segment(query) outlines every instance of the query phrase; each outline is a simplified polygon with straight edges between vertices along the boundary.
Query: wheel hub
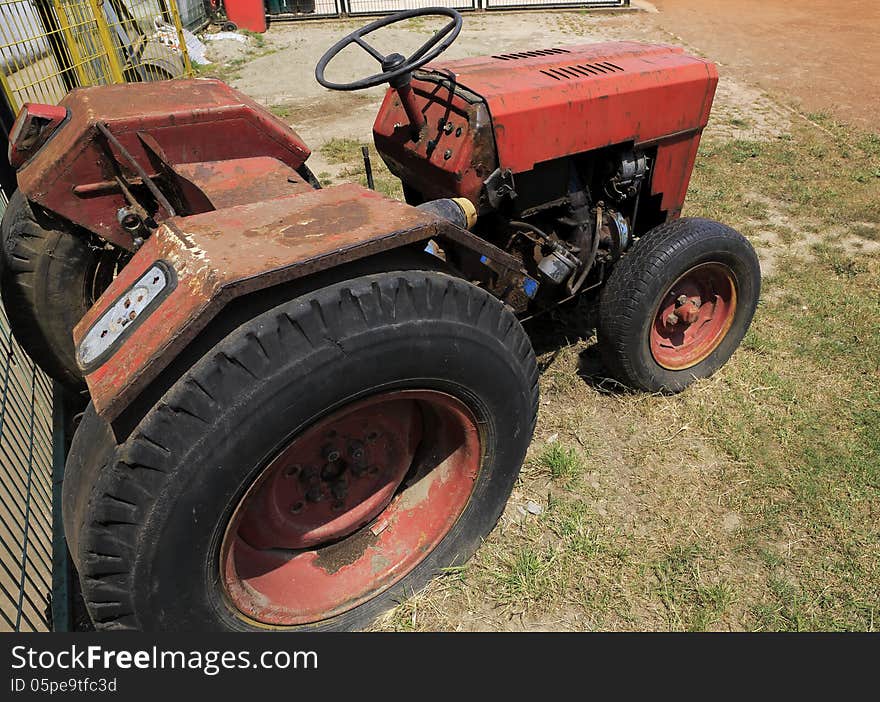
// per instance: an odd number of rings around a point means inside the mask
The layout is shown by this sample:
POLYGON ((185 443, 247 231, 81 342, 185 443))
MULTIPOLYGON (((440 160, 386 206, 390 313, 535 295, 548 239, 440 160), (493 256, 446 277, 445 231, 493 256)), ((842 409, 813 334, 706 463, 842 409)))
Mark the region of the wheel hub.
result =
POLYGON ((737 298, 733 275, 729 268, 719 263, 707 263, 694 267, 679 278, 661 300, 655 315, 650 335, 651 352, 656 362, 663 367, 672 370, 682 370, 698 364, 713 352, 721 342, 732 324, 735 315, 737 298))
POLYGON ((242 499, 227 528, 221 551, 221 573, 226 595, 240 615, 255 622, 273 625, 291 625, 315 622, 339 614, 372 597, 401 579, 430 553, 454 525, 469 500, 480 465, 479 435, 475 419, 461 401, 436 391, 401 391, 385 393, 345 406, 297 436, 272 459, 242 499))

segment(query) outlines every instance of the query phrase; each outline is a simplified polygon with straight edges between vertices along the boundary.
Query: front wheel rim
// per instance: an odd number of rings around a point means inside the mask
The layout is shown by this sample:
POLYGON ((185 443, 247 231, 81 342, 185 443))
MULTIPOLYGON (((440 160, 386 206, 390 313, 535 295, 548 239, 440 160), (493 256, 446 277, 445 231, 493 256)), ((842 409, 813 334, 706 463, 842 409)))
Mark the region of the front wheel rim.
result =
POLYGON ((737 310, 737 290, 732 270, 724 264, 712 262, 695 266, 678 278, 662 297, 655 311, 650 331, 650 348, 653 358, 661 367, 671 370, 684 370, 700 363, 719 347, 732 325, 737 310))
POLYGON ((478 422, 461 400, 431 389, 385 392, 347 405, 304 430, 277 453, 242 497, 227 526, 220 552, 220 575, 226 597, 238 616, 259 626, 289 626, 311 624, 342 614, 387 590, 427 558, 455 525, 471 498, 482 463, 478 422))

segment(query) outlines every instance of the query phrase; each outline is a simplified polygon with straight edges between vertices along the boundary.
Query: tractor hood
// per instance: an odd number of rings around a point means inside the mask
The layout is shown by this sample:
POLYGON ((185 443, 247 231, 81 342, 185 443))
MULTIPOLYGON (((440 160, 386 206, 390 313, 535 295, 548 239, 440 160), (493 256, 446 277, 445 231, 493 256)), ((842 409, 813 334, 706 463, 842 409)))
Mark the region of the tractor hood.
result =
POLYGON ((493 123, 500 166, 516 173, 528 171, 537 163, 606 146, 628 142, 643 143, 694 130, 701 130, 707 123, 718 77, 714 64, 685 54, 680 47, 615 42, 574 46, 488 56, 428 65, 427 72, 448 78, 485 100, 493 123))
POLYGON ((717 83, 717 70, 712 63, 684 54, 681 48, 625 42, 570 46, 431 63, 415 73, 411 84, 416 103, 426 121, 415 141, 397 91, 389 89, 373 127, 376 146, 389 168, 425 198, 460 196, 479 202, 485 180, 498 168, 516 174, 531 171, 536 164, 619 144, 657 146, 657 161, 684 164, 654 184, 656 192, 663 192, 664 210, 680 210, 702 128, 707 122, 717 83))

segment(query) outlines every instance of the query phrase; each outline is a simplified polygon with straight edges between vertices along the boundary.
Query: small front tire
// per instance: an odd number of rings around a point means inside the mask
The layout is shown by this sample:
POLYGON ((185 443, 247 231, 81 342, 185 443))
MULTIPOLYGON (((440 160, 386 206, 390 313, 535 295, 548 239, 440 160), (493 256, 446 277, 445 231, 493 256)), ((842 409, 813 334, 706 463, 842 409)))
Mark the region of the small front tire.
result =
POLYGON ((710 376, 731 357, 749 328, 759 299, 761 279, 757 255, 747 239, 728 226, 703 218, 683 218, 660 225, 640 238, 631 251, 617 263, 601 293, 597 331, 600 353, 610 374, 627 387, 650 392, 678 393, 697 379, 710 376))

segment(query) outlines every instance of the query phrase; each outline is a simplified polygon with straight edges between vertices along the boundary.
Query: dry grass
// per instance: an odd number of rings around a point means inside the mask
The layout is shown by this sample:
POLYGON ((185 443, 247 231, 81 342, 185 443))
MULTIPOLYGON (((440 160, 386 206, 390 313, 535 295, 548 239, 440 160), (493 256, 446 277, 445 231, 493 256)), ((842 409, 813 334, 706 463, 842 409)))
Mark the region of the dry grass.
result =
POLYGON ((775 261, 755 322, 739 352, 721 372, 674 398, 620 393, 602 379, 583 309, 568 310, 529 328, 542 362, 542 402, 535 440, 506 515, 472 561, 398 607, 378 625, 386 629, 470 629, 875 630, 880 587, 880 258, 871 246, 880 231, 880 136, 849 131, 820 115, 811 115, 779 138, 761 141, 706 139, 695 172, 688 213, 715 217, 743 229, 775 261), (545 507, 539 516, 521 509, 529 499, 545 507))

